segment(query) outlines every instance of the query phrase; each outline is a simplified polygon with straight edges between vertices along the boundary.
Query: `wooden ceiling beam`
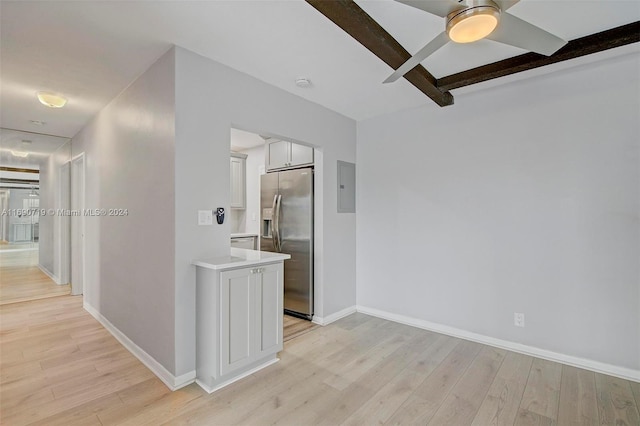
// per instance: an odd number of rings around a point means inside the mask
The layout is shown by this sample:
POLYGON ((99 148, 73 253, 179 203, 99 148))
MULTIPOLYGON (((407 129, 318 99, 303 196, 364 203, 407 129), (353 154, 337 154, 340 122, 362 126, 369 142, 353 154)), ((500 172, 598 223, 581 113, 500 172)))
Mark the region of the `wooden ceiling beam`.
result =
POLYGON ((39 173, 38 169, 18 168, 14 167, 0 166, 0 171, 16 172, 25 173, 39 173))
MULTIPOLYGON (((412 56, 385 30, 352 0, 306 0, 309 4, 350 35, 394 70, 398 68, 412 56)), ((436 87, 436 79, 422 65, 418 65, 403 76, 407 80, 439 105, 444 106, 452 105, 454 101, 452 95, 447 91, 436 87)))
POLYGON ((632 23, 573 40, 549 57, 535 53, 528 53, 440 78, 436 84, 441 91, 448 91, 540 67, 611 49, 640 41, 640 21, 632 23))
POLYGON ((37 185, 39 184, 39 180, 22 179, 6 178, 0 178, 0 183, 5 184, 22 184, 37 185))

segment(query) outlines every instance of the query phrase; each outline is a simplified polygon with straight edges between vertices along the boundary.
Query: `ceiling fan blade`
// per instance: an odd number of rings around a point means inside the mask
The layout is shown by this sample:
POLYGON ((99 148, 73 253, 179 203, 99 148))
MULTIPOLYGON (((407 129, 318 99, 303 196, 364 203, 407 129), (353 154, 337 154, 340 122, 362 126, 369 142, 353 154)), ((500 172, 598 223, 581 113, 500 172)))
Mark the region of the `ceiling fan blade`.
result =
POLYGON ((500 7, 501 11, 505 11, 519 2, 521 0, 492 0, 500 7))
POLYGON ((451 12, 465 7, 452 0, 394 0, 400 3, 405 4, 432 14, 442 17, 446 17, 451 12))
POLYGON ((433 53, 442 47, 450 40, 446 32, 442 32, 433 39, 425 46, 403 64, 382 83, 387 83, 394 82, 399 79, 433 53))
POLYGON ((502 12, 500 17, 500 21, 496 29, 485 38, 503 43, 548 56, 553 54, 568 42, 538 27, 508 13, 502 12))

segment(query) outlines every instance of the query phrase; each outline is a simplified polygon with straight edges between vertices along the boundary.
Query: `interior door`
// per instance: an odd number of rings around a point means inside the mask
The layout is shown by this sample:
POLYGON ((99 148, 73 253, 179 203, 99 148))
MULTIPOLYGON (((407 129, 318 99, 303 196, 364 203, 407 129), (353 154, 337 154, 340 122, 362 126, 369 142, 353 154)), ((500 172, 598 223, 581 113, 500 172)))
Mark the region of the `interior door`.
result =
POLYGON ((309 168, 284 171, 279 173, 279 191, 281 196, 279 211, 280 218, 278 228, 279 229, 281 252, 291 254, 291 259, 285 261, 284 280, 284 309, 308 316, 313 315, 313 169, 309 168))

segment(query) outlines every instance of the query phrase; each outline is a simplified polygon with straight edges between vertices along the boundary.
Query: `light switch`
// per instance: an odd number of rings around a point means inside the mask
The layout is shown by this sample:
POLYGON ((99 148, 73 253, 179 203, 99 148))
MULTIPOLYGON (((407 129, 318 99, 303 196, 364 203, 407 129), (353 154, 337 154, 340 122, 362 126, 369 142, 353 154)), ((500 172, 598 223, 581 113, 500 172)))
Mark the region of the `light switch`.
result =
POLYGON ((212 225, 213 223, 213 214, 211 210, 199 210, 198 213, 198 225, 212 225))

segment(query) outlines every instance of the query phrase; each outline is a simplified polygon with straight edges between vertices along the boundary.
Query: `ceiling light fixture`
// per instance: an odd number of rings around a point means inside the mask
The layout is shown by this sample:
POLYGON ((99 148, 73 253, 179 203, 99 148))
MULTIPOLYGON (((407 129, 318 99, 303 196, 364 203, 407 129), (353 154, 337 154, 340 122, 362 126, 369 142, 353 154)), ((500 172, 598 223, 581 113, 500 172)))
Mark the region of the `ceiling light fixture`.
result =
POLYGON ((25 158, 26 157, 29 155, 29 152, 15 151, 11 150, 11 152, 13 156, 25 158))
POLYGON ((486 37, 497 27, 500 16, 500 9, 498 5, 490 0, 467 0, 468 8, 453 12, 447 16, 446 30, 449 37, 452 41, 459 43, 469 43, 477 41, 486 37))
POLYGON ((67 100, 66 98, 48 92, 44 92, 40 91, 42 92, 37 92, 37 96, 39 101, 44 105, 53 108, 62 108, 66 104, 67 100))

